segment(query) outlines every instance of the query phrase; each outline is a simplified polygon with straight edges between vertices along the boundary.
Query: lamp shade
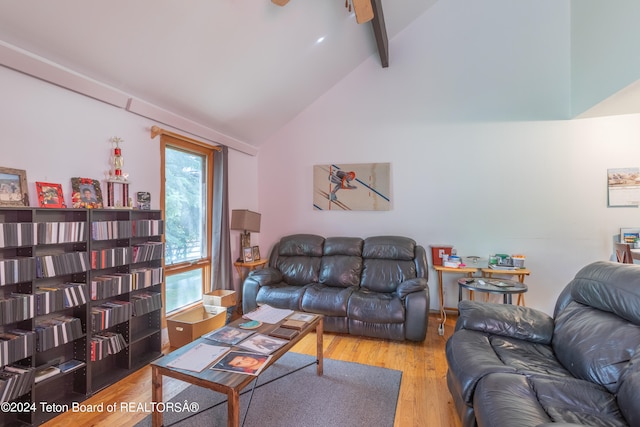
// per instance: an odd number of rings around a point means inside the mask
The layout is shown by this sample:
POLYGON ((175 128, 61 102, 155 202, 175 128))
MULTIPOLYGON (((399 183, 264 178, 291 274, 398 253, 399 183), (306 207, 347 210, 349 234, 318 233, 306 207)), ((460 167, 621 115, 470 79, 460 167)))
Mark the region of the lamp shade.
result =
POLYGON ((260 228, 261 214, 259 213, 248 210, 232 210, 231 224, 230 227, 233 230, 240 230, 252 232, 259 232, 260 228))

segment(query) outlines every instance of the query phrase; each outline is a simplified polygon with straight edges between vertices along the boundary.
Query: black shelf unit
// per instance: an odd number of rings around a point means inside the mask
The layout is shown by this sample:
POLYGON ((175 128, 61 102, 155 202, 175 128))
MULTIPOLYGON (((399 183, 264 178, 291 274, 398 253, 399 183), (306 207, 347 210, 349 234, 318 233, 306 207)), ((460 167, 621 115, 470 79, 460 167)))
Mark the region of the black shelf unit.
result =
POLYGON ((40 425, 59 414, 54 411, 41 411, 39 402, 46 402, 61 408, 70 407, 73 402, 80 402, 161 356, 161 307, 153 306, 148 311, 135 316, 127 315, 117 323, 97 332, 92 325, 92 311, 96 306, 116 300, 129 304, 133 295, 140 293, 160 293, 164 279, 162 242, 163 226, 161 210, 76 209, 0 208, 0 261, 4 274, 0 279, 0 300, 13 298, 14 293, 27 295, 34 301, 27 318, 22 314, 9 315, 6 322, 0 317, 0 333, 9 333, 17 329, 30 332, 28 337, 31 350, 25 357, 1 361, 0 370, 9 365, 38 369, 73 359, 85 362, 83 366, 34 383, 33 378, 23 394, 10 401, 32 406, 35 410, 12 413, 0 412, 0 425, 40 425), (137 276, 152 277, 151 281, 138 280, 136 284, 141 288, 126 289, 119 293, 95 300, 91 300, 91 284, 95 279, 109 275, 126 277, 137 276), (37 341, 47 339, 63 326, 55 326, 38 336, 38 325, 60 315, 79 319, 82 333, 77 335, 59 335, 60 339, 53 344, 37 341), (123 335, 124 343, 118 351, 94 362, 91 358, 91 342, 96 333, 113 332, 123 335), (73 283, 73 291, 63 291, 69 299, 71 306, 53 306, 53 293, 47 295, 49 312, 39 313, 37 309, 39 294, 66 283, 73 283), (99 265, 92 268, 92 254, 96 251, 124 254, 124 261, 111 266, 99 265), (138 245, 159 246, 152 257, 133 263, 133 255, 138 245), (99 229, 106 230, 107 234, 97 234, 99 229), (36 348, 46 348, 43 352, 36 348))

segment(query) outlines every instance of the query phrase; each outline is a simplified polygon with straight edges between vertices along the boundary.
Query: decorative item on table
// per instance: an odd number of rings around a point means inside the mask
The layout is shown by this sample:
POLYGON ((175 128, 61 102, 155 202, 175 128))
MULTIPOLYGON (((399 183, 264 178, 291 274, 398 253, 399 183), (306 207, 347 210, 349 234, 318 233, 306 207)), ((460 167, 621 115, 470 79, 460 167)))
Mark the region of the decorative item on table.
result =
POLYGON ((36 182, 36 188, 38 196, 39 206, 45 208, 66 208, 66 205, 64 201, 63 193, 61 184, 48 183, 44 182, 36 182))
POLYGON ((463 267, 465 266, 462 262, 460 257, 456 255, 452 255, 447 257, 449 258, 445 261, 443 257, 443 265, 444 267, 457 268, 463 267))
POLYGON ((511 256, 513 267, 518 268, 524 268, 524 263, 526 258, 524 255, 520 254, 516 254, 511 256))
POLYGON ((233 230, 241 230, 240 239, 240 254, 238 261, 250 262, 253 260, 253 256, 250 239, 250 232, 260 232, 261 213, 259 213, 248 210, 232 210, 232 215, 230 229, 233 230), (248 253, 245 251, 245 247, 249 249, 248 253), (250 257, 248 261, 246 259, 250 257))
POLYGON ((128 175, 122 170, 124 163, 122 152, 120 145, 124 140, 122 138, 113 136, 109 140, 114 146, 111 158, 109 175, 107 181, 107 208, 132 209, 132 200, 129 197, 129 188, 128 175))
POLYGON ((140 210, 150 210, 150 201, 151 197, 149 192, 137 192, 136 196, 137 198, 137 208, 140 210))
POLYGON ((27 184, 26 171, 24 170, 2 167, 0 167, 0 207, 10 207, 29 206, 29 201, 27 184))
POLYGON ((252 246, 252 255, 253 261, 258 261, 261 259, 260 256, 259 246, 252 246))
POLYGON ((431 245, 432 257, 432 264, 435 266, 442 266, 445 259, 445 257, 448 261, 448 257, 453 254, 453 246, 449 245, 431 245))
POLYGON ((99 181, 89 178, 73 177, 75 178, 71 178, 72 186, 72 208, 102 208, 103 206, 102 194, 99 181))

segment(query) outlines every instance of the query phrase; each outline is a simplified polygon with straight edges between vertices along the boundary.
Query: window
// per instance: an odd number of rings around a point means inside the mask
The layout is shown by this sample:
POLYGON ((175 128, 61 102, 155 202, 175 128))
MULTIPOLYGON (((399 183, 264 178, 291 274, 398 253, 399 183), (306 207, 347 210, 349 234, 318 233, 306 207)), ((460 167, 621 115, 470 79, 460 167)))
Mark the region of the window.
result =
POLYGON ((162 159, 161 164, 163 177, 162 182, 162 207, 165 217, 165 312, 170 313, 201 302, 204 291, 210 289, 211 273, 210 267, 211 257, 211 234, 213 171, 213 148, 163 134, 161 138, 162 159))

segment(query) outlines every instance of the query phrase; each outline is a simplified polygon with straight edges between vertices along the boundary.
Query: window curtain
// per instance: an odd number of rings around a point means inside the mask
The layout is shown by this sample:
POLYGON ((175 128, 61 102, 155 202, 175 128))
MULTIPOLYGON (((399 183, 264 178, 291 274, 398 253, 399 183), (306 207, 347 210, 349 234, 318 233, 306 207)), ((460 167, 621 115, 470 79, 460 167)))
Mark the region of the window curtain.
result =
POLYGON ((229 290, 233 290, 232 273, 232 263, 230 243, 229 215, 228 202, 228 147, 222 145, 221 150, 214 153, 214 177, 212 227, 212 278, 211 282, 212 290, 222 289, 229 290))

